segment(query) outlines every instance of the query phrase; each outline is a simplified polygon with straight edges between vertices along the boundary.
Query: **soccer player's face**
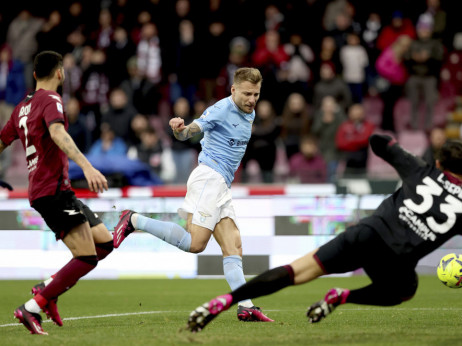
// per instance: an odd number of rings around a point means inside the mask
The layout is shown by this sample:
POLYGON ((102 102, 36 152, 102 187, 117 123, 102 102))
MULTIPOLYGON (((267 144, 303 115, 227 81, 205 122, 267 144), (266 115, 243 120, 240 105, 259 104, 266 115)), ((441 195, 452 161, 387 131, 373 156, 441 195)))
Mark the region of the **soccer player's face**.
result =
POLYGON ((260 96, 261 83, 256 84, 246 81, 237 84, 233 84, 232 89, 231 87, 232 98, 235 104, 244 112, 248 114, 253 112, 253 111, 260 96))

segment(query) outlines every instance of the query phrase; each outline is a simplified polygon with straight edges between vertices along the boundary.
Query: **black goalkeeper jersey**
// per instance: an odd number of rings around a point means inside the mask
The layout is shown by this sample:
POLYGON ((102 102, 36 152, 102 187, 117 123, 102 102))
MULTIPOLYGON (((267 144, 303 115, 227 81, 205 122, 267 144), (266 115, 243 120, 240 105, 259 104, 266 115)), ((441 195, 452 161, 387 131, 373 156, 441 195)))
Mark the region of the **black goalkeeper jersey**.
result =
POLYGON ((422 160, 406 151, 388 136, 372 135, 370 141, 371 147, 374 152, 394 167, 402 180, 402 186, 392 195, 383 201, 371 217, 365 218, 361 222, 374 228, 388 245, 398 254, 407 254, 418 259, 433 251, 453 236, 462 233, 462 182, 450 175, 445 173, 433 166, 428 165, 422 160))

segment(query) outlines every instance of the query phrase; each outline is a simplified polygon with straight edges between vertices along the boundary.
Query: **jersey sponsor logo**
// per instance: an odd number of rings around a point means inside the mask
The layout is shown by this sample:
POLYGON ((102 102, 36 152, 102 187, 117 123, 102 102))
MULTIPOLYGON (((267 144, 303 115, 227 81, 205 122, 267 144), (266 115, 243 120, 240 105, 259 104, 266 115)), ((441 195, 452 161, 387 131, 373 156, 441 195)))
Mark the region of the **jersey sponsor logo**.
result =
POLYGON ((29 114, 30 112, 32 103, 29 104, 25 106, 21 107, 19 114, 19 117, 21 117, 29 114))
POLYGON ((228 140, 228 142, 229 146, 233 147, 234 146, 246 146, 248 144, 248 140, 239 140, 232 139, 228 140))
POLYGON ((73 215, 77 215, 81 213, 81 211, 79 210, 63 210, 64 212, 69 213, 67 214, 71 216, 73 215))
POLYGON ((232 124, 234 127, 235 129, 239 124, 240 123, 236 124, 232 124))
POLYGON ((410 228, 418 235, 425 240, 429 240, 434 241, 436 240, 436 236, 420 218, 413 211, 409 209, 404 206, 399 208, 399 218, 407 223, 410 228))
POLYGON ((27 161, 27 168, 29 172, 29 173, 33 171, 37 168, 37 165, 39 157, 37 155, 36 157, 27 161))
POLYGON ((61 103, 57 102, 56 104, 57 108, 57 110, 61 113, 63 113, 63 107, 61 103))

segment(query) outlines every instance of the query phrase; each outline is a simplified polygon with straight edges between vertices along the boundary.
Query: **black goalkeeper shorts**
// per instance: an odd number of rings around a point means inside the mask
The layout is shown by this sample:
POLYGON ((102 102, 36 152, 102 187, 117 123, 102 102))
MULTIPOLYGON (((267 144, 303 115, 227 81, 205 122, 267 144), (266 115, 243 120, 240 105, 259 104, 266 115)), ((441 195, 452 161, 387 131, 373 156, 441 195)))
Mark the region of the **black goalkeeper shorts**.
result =
POLYGON ((79 225, 88 221, 91 228, 103 222, 90 208, 77 199, 73 191, 69 190, 57 192, 57 195, 40 197, 32 202, 32 207, 39 212, 49 227, 55 234, 57 240, 62 239, 74 228, 79 225))
POLYGON ((415 270, 417 262, 405 255, 398 255, 386 244, 375 230, 368 226, 360 223, 354 226, 348 227, 347 230, 319 248, 315 255, 315 258, 327 274, 351 272, 357 269, 363 268, 373 282, 388 286, 399 282, 408 285, 417 286, 417 276, 415 270))

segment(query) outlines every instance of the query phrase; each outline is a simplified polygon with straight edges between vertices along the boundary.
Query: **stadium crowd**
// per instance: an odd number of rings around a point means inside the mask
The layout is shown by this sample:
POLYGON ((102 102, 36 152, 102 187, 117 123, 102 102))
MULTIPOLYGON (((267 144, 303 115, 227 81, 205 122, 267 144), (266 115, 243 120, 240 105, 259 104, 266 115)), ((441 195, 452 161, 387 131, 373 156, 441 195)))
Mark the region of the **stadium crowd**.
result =
MULTIPOLYGON (((368 137, 376 130, 398 133, 404 130, 420 131, 431 140, 433 128, 444 129, 447 120, 435 117, 435 105, 443 99, 446 111, 456 107, 456 96, 462 95, 462 31, 449 1, 432 0, 406 1, 369 2, 350 0, 247 1, 243 0, 176 1, 160 0, 103 0, 97 1, 82 0, 70 2, 54 1, 52 7, 34 6, 27 9, 13 5, 8 9, 0 9, 0 126, 4 125, 14 107, 34 86, 31 69, 34 55, 43 50, 53 50, 63 54, 66 79, 61 91, 69 121, 69 132, 81 150, 94 160, 100 157, 128 158, 143 161, 162 182, 183 184, 196 164, 200 137, 183 142, 175 140, 167 122, 173 115, 183 117, 188 124, 209 106, 230 93, 230 81, 236 69, 243 66, 257 67, 263 75, 262 95, 257 107, 252 136, 236 180, 243 182, 272 182, 276 181, 310 183, 333 182, 341 175, 360 176, 367 174, 368 137), (396 109, 403 97, 409 102, 409 109, 396 109), (398 127, 394 121, 405 118, 404 127, 398 127), (380 115, 378 120, 371 117, 374 112, 380 115)), ((7 155, 0 164, 0 177, 5 174, 12 161, 7 155)))

